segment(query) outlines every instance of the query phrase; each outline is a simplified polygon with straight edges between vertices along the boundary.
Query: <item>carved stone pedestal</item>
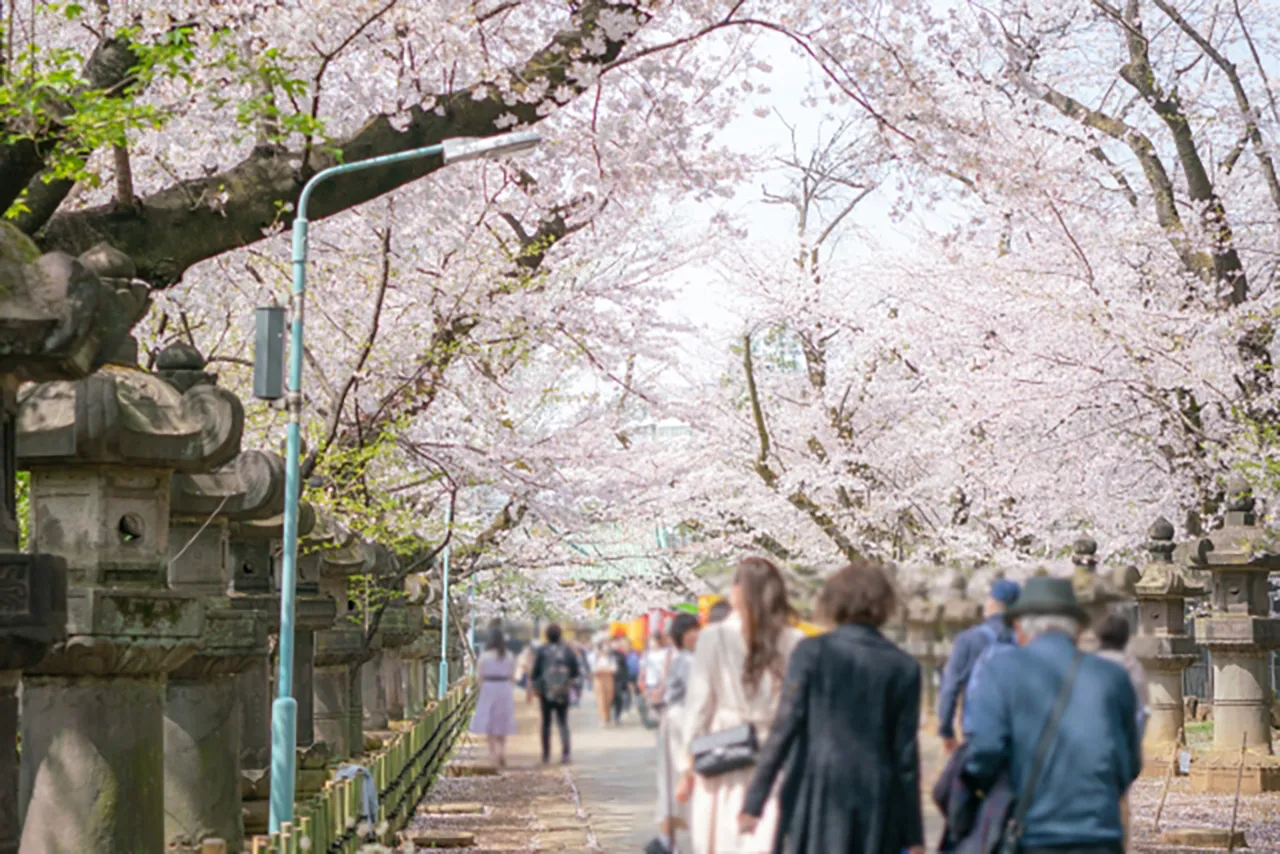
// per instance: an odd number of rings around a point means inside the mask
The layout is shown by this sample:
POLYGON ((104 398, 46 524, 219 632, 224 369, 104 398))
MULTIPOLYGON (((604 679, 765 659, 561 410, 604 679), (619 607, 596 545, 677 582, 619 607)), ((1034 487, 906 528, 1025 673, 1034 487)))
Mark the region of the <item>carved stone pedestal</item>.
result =
POLYGON ((1174 746, 1185 744, 1183 689, 1183 673, 1197 658, 1195 643, 1185 629, 1185 598, 1203 596, 1204 590, 1190 581, 1172 558, 1175 549, 1173 525, 1161 517, 1150 527, 1148 548, 1151 557, 1134 589, 1139 607, 1138 634, 1130 640, 1129 650, 1142 663, 1148 679, 1149 717, 1144 738, 1144 771, 1154 775, 1165 774, 1174 746))
POLYGON ((244 833, 241 811, 240 745, 241 719, 235 676, 249 661, 262 659, 266 645, 266 625, 257 614, 221 609, 207 612, 204 651, 173 673, 168 681, 165 720, 165 790, 167 851, 198 853, 202 839, 222 838, 233 852, 239 850, 244 833))
POLYGON ((921 700, 922 718, 927 719, 936 714, 936 692, 935 683, 941 608, 927 599, 927 588, 919 586, 913 592, 906 605, 906 632, 905 649, 920 663, 924 690, 921 700))
POLYGON ((22 827, 19 812, 19 762, 16 748, 19 730, 19 704, 17 694, 23 668, 34 666, 43 658, 49 646, 65 637, 66 613, 66 563, 60 558, 49 555, 32 555, 0 551, 0 854, 15 854, 18 850, 22 827))
POLYGON ((1196 639, 1210 650, 1214 681, 1214 740, 1211 754, 1192 766, 1192 788, 1198 791, 1234 791, 1234 778, 1227 789, 1225 767, 1235 768, 1241 747, 1248 748, 1242 785, 1245 792, 1280 791, 1280 762, 1272 754, 1270 717, 1272 699, 1268 666, 1268 653, 1280 646, 1280 619, 1269 618, 1270 604, 1267 592, 1267 574, 1280 567, 1280 555, 1272 551, 1253 514, 1253 499, 1243 481, 1229 484, 1228 508, 1223 528, 1199 542, 1192 560, 1195 566, 1212 573, 1211 614, 1196 620, 1196 639))
POLYGON ((23 749, 20 793, 25 815, 21 849, 28 854, 59 854, 70 851, 139 852, 164 849, 165 807, 164 719, 166 675, 195 653, 204 622, 199 601, 158 591, 144 595, 72 588, 69 605, 69 639, 52 650, 24 679, 21 716, 23 749))
POLYGON ((428 697, 425 675, 425 661, 429 654, 426 644, 426 636, 421 632, 422 621, 419 617, 419 636, 409 645, 403 648, 402 653, 405 674, 406 702, 405 714, 408 719, 415 719, 424 711, 427 701, 435 699, 434 695, 428 697))
POLYGON ((325 743, 335 758, 343 759, 358 755, 362 752, 362 738, 357 742, 353 741, 353 735, 362 731, 362 721, 355 717, 360 707, 352 708, 353 685, 351 675, 360 673, 357 665, 363 658, 363 632, 355 626, 322 631, 316 634, 315 666, 314 678, 315 730, 317 741, 325 743))

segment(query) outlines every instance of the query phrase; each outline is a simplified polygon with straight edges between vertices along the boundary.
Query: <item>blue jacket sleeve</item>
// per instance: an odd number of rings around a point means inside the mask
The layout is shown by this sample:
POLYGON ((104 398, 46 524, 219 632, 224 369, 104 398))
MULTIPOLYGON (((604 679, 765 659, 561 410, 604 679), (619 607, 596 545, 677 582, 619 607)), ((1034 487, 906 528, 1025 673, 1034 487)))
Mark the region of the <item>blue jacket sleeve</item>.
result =
POLYGON ((966 631, 957 637, 944 669, 938 701, 939 736, 943 738, 955 738, 954 720, 960 694, 967 682, 974 662, 981 651, 979 647, 980 639, 973 633, 966 631))
POLYGON ((1010 760, 1012 737, 1012 722, 1004 693, 1002 673, 993 673, 966 695, 966 720, 972 724, 972 731, 967 733, 969 747, 965 765, 965 776, 979 788, 987 789, 995 782, 1010 760))

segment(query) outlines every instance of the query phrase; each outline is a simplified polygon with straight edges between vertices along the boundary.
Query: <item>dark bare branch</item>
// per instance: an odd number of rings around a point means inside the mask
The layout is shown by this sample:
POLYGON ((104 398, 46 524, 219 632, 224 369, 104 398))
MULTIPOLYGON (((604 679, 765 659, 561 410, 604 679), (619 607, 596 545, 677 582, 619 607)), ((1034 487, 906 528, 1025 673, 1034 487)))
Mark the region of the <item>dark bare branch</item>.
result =
MULTIPOLYGON (((545 118, 548 106, 558 106, 587 89, 587 83, 574 75, 574 68, 584 64, 605 65, 616 60, 635 31, 649 20, 649 13, 637 2, 589 0, 578 7, 570 26, 511 73, 505 86, 484 80, 412 107, 402 130, 385 115, 375 116, 353 136, 336 144, 336 151, 314 154, 308 169, 301 169, 299 154, 259 150, 231 168, 216 174, 182 181, 142 200, 139 211, 124 215, 104 206, 56 215, 43 230, 42 246, 78 254, 103 240, 132 256, 140 277, 158 286, 173 284, 192 264, 261 240, 283 221, 286 225, 311 168, 322 169, 341 160, 351 162, 428 145, 456 136, 493 136, 507 130, 506 116, 531 126, 545 118), (512 87, 522 91, 546 90, 540 101, 509 104, 503 92, 512 87), (615 23, 619 14, 630 16, 635 27, 620 33, 615 23), (602 16, 612 19, 607 33, 600 23, 602 16), (599 51, 588 43, 601 42, 599 51)), ((327 183, 316 192, 309 215, 315 221, 368 201, 441 168, 443 162, 439 158, 403 164, 327 183)))

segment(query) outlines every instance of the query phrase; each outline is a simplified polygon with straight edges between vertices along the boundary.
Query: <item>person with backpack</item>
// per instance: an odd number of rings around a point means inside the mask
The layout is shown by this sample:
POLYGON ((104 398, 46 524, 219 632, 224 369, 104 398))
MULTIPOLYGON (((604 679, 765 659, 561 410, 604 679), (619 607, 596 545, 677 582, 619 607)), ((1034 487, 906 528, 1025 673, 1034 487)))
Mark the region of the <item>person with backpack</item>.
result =
POLYGON ((1135 693, 1123 668, 1078 649, 1079 636, 1089 621, 1068 579, 1032 577, 1005 616, 1021 643, 978 672, 981 683, 971 687, 966 700, 965 730, 967 755, 961 775, 965 787, 986 794, 976 832, 990 827, 1001 834, 997 849, 981 841, 981 850, 1017 851, 1021 854, 1122 854, 1124 847, 1120 801, 1141 770, 1142 754, 1135 693))
POLYGON ((975 664, 993 642, 1013 645, 1015 641, 1011 631, 1004 623, 1003 616, 1005 611, 1018 597, 1020 589, 1016 582, 1001 577, 992 584, 984 612, 984 621, 961 632, 955 639, 943 673, 938 702, 939 735, 948 754, 954 752, 958 744, 955 728, 956 711, 962 696, 966 695, 975 664))
POLYGON ((550 762, 551 748, 551 724, 554 717, 560 733, 562 765, 570 762, 570 737, 568 714, 573 684, 581 675, 577 656, 562 640, 562 629, 557 623, 551 623, 546 630, 546 643, 536 653, 531 676, 531 686, 528 698, 531 703, 535 692, 540 699, 542 760, 544 764, 550 762))

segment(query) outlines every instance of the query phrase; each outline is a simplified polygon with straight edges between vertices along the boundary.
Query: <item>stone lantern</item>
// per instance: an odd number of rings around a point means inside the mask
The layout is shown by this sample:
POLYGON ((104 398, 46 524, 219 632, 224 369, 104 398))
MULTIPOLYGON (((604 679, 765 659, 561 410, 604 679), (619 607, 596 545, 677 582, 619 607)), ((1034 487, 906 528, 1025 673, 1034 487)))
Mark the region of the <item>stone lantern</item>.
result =
MULTIPOLYGON (((426 608, 433 603, 432 588, 425 584, 417 574, 410 574, 405 581, 407 604, 410 613, 409 618, 414 634, 414 639, 402 649, 405 688, 406 718, 414 719, 423 712, 428 701, 434 699, 434 695, 428 696, 425 674, 426 661, 433 653, 438 654, 439 642, 437 637, 434 649, 429 648, 425 625, 426 608)), ((411 562, 416 558, 408 558, 411 562)))
POLYGON ((328 628, 315 632, 314 680, 315 728, 316 739, 325 743, 335 758, 344 759, 363 753, 363 722, 361 687, 361 666, 369 654, 360 612, 348 592, 348 578, 370 573, 374 563, 373 549, 350 533, 340 528, 333 519, 322 513, 317 518, 316 534, 332 537, 332 545, 319 551, 318 569, 320 589, 337 603, 337 620, 328 628))
POLYGON ((372 653, 366 666, 362 667, 362 713, 365 730, 386 731, 389 725, 389 719, 403 719, 403 699, 399 703, 399 715, 393 715, 391 710, 396 704, 399 650, 410 640, 403 598, 390 585, 398 575, 399 563, 393 553, 383 545, 375 544, 373 548, 375 556, 371 582, 374 593, 371 598, 369 619, 380 609, 381 613, 371 647, 372 653), (385 602, 376 601, 387 596, 385 602))
POLYGON ((1140 660, 1148 678, 1150 718, 1147 722, 1144 743, 1148 756, 1147 767, 1162 770, 1168 761, 1169 749, 1176 743, 1184 743, 1183 671, 1197 659, 1195 640, 1188 635, 1185 617, 1186 599, 1204 595, 1204 589, 1189 581, 1181 567, 1173 562, 1175 528, 1162 516, 1150 527, 1148 548, 1150 560, 1142 570, 1134 591, 1139 607, 1138 634, 1130 640, 1129 651, 1140 660))
POLYGON ((921 665, 925 691, 922 700, 925 716, 933 714, 936 708, 935 673, 938 659, 941 607, 929 600, 927 586, 922 582, 914 587, 906 604, 906 637, 905 648, 921 665))
MULTIPOLYGON (((280 624, 280 596, 275 583, 275 566, 283 534, 284 458, 272 453, 251 452, 274 472, 281 486, 279 499, 261 507, 261 512, 236 518, 230 525, 230 547, 233 588, 230 602, 234 609, 265 614, 268 636, 278 637, 280 624)), ((274 672, 272 658, 266 652, 253 658, 237 677, 242 732, 240 758, 242 803, 246 835, 265 833, 268 829, 270 740, 274 672)), ((313 739, 311 640, 315 628, 331 626, 335 612, 333 601, 309 590, 307 557, 299 558, 298 587, 295 615, 294 695, 297 702, 297 741, 300 748, 310 745, 313 739)), ((316 512, 307 501, 299 503, 298 530, 300 539, 309 536, 315 524, 316 512)))
POLYGON ((957 572, 952 575, 952 580, 941 610, 941 619, 943 631, 943 639, 939 647, 939 664, 944 663, 948 660, 955 641, 959 634, 983 620, 983 603, 968 598, 966 579, 962 573, 957 572))
POLYGON ((238 399, 213 385, 198 384, 184 392, 136 366, 136 346, 129 342, 109 365, 83 380, 43 383, 26 390, 19 403, 17 446, 18 463, 31 472, 31 520, 35 547, 66 559, 69 575, 67 637, 23 677, 21 799, 25 817, 21 849, 29 854, 72 851, 148 852, 164 850, 164 766, 166 679, 196 653, 206 625, 200 597, 168 589, 170 480, 174 472, 204 472, 230 461, 238 448, 243 418, 238 399))
POLYGON ((1271 732, 1271 690, 1268 669, 1269 652, 1280 647, 1280 619, 1269 617, 1268 574, 1280 568, 1280 555, 1254 516, 1254 500, 1246 483, 1235 477, 1228 484, 1228 502, 1223 527, 1199 541, 1192 560, 1195 567, 1211 572, 1210 614, 1195 621, 1196 639, 1210 651, 1214 682, 1214 754, 1192 766, 1192 788, 1202 791, 1235 791, 1237 758, 1243 744, 1249 751, 1242 784, 1246 792, 1280 791, 1280 764, 1272 755, 1271 732))
POLYGON ((1085 536, 1077 539, 1073 546, 1072 562, 1074 567, 1072 582, 1079 603, 1089 616, 1091 625, 1080 638, 1080 648, 1086 651, 1097 651, 1098 641, 1091 628, 1102 620, 1116 604, 1131 598, 1110 576, 1099 573, 1097 568, 1098 560, 1096 555, 1098 546, 1093 538, 1085 536))
MULTIPOLYGON (((266 660, 268 612, 234 607, 228 595, 234 573, 230 559, 228 533, 230 521, 262 515, 283 504, 283 473, 277 456, 247 450, 217 470, 202 474, 177 474, 171 480, 168 582, 171 589, 202 598, 206 617, 200 652, 171 673, 166 691, 165 730, 165 785, 166 851, 196 853, 205 838, 220 838, 237 851, 244 837, 241 809, 241 707, 235 678, 252 664, 266 660)), ((214 385, 217 378, 204 372, 204 359, 188 345, 174 345, 161 352, 157 360, 160 375, 182 393, 198 385, 214 385)))
POLYGON ((0 610, 0 854, 17 852, 20 836, 17 740, 18 716, 17 688, 22 669, 40 660, 50 645, 65 638, 67 567, 58 555, 20 551, 16 510, 16 440, 17 396, 20 383, 76 380, 96 370, 119 348, 149 305, 148 286, 133 279, 135 271, 129 259, 102 243, 75 259, 60 252, 41 255, 33 242, 11 224, 0 221, 0 594, 5 604, 0 610))
POLYGON ((416 716, 416 712, 408 715, 407 682, 405 670, 405 655, 413 643, 421 637, 423 629, 422 605, 411 601, 404 581, 401 577, 404 571, 401 561, 389 553, 392 570, 389 581, 393 597, 384 613, 379 630, 382 635, 381 652, 382 687, 385 692, 386 715, 392 722, 416 716))

